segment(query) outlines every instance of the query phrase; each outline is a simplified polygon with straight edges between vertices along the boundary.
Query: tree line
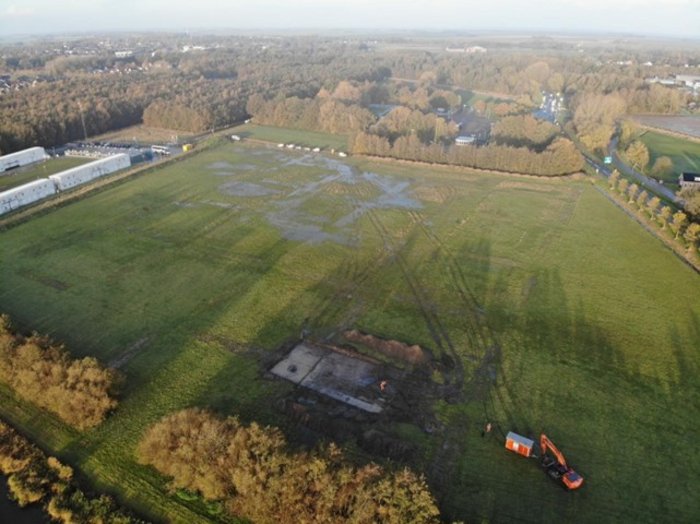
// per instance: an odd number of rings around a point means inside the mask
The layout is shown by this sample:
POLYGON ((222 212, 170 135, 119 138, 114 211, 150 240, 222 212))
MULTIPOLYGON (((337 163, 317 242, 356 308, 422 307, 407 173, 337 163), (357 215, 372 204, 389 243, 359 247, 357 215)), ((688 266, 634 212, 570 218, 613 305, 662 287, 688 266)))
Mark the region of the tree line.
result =
POLYGON ((390 473, 374 463, 359 467, 348 464, 334 444, 311 452, 289 452, 283 434, 276 428, 259 426, 256 422, 246 426, 234 417, 220 418, 207 411, 191 408, 168 415, 147 430, 138 447, 137 455, 140 462, 154 467, 161 473, 171 478, 174 487, 200 493, 205 500, 220 501, 231 515, 243 517, 259 523, 295 522, 420 523, 439 523, 439 512, 423 478, 405 469, 390 473))
POLYGON ((8 316, 0 315, 0 380, 6 383, 20 397, 54 413, 67 423, 81 430, 96 426, 117 406, 116 394, 121 378, 117 371, 103 366, 92 356, 74 360, 64 347, 51 342, 48 338, 36 334, 26 337, 12 331, 8 316))
POLYGON ((674 212, 670 206, 662 204, 659 197, 651 196, 647 191, 642 189, 635 183, 630 184, 628 180, 620 176, 619 172, 615 169, 609 179, 609 188, 621 196, 630 208, 634 209, 641 213, 648 215, 649 222, 656 224, 663 230, 670 230, 675 241, 686 249, 686 254, 695 257, 700 249, 700 223, 691 222, 688 214, 681 210, 674 212))
POLYGON ((117 505, 113 499, 106 495, 91 496, 80 489, 75 480, 72 468, 62 463, 54 457, 46 455, 7 424, 0 420, 0 473, 7 478, 8 489, 12 499, 23 507, 30 504, 41 504, 48 516, 54 521, 66 524, 84 523, 97 524, 146 524, 117 505))
MULTIPOLYGON (((33 145, 58 145, 84 136, 82 119, 89 136, 142 122, 196 132, 240 121, 253 94, 261 95, 265 100, 296 97, 315 114, 325 105, 323 116, 305 115, 317 129, 359 130, 369 115, 361 110, 371 103, 393 102, 427 114, 438 108, 456 108, 463 102, 451 86, 504 93, 516 102, 490 100, 474 102, 485 113, 503 117, 539 105, 542 89, 563 92, 574 116, 574 128, 588 148, 601 149, 612 134, 611 121, 624 112, 674 113, 686 106, 688 96, 679 90, 645 82, 644 75, 665 74, 661 64, 650 69, 614 66, 614 61, 622 51, 595 50, 594 61, 559 41, 548 44, 562 49, 554 57, 537 49, 516 53, 492 53, 470 56, 440 52, 382 48, 325 37, 251 38, 217 36, 205 38, 211 49, 192 53, 180 53, 181 38, 176 35, 145 36, 124 44, 138 49, 132 58, 116 59, 110 51, 82 56, 51 55, 42 43, 5 47, 0 62, 10 74, 42 80, 31 87, 3 94, 0 98, 0 150, 6 153, 33 145), (350 106, 338 114, 337 107, 321 101, 309 101, 326 90, 334 101, 350 106), (385 81, 391 76, 417 80, 417 86, 385 81)), ((677 52, 657 51, 658 64, 682 61, 677 52)), ((260 119, 300 121, 269 113, 260 119)), ((88 38, 76 43, 93 49, 97 44, 88 38)), ((511 43, 491 42, 489 46, 508 48, 511 43)), ((636 54, 632 47, 625 53, 636 54)))
POLYGON ((440 143, 424 144, 416 135, 402 136, 392 143, 384 137, 368 133, 359 133, 354 136, 351 149, 353 153, 378 156, 471 167, 481 169, 547 176, 565 175, 580 171, 583 167, 583 159, 573 143, 566 138, 557 138, 540 154, 525 147, 513 147, 501 145, 476 146, 470 145, 452 145, 446 146, 440 143))

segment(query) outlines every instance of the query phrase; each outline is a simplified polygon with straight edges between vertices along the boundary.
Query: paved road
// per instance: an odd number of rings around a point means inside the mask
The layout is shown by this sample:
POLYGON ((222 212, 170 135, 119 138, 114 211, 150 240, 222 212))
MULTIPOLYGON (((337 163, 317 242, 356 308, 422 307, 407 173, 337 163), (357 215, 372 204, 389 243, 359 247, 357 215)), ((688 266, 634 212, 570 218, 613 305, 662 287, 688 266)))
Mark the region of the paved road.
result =
POLYGON ((647 190, 665 198, 680 205, 684 202, 671 190, 652 179, 635 170, 621 159, 617 153, 617 148, 618 138, 614 137, 608 148, 608 154, 612 157, 616 168, 622 173, 633 178, 638 181, 640 186, 647 190))

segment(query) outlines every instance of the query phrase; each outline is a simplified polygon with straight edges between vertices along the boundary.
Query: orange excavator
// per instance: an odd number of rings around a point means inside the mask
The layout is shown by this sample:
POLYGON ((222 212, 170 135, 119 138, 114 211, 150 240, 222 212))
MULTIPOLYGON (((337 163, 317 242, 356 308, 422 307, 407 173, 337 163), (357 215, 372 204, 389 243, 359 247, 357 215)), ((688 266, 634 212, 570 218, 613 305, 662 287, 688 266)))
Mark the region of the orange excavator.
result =
MULTIPOLYGON (((545 434, 541 434, 540 439, 540 443, 541 463, 547 474, 553 479, 559 481, 569 490, 574 490, 579 488, 583 483, 583 478, 571 468, 567 464, 564 456, 553 443, 545 434)), ((536 457, 534 441, 510 431, 506 437, 505 447, 509 450, 526 457, 536 457)))
POLYGON ((572 490, 579 488, 583 482, 583 478, 567 465, 565 458, 563 455, 545 434, 541 434, 540 439, 540 448, 542 456, 542 465, 548 475, 555 480, 560 480, 567 489, 572 490), (551 452, 552 457, 548 455, 548 451, 551 452))

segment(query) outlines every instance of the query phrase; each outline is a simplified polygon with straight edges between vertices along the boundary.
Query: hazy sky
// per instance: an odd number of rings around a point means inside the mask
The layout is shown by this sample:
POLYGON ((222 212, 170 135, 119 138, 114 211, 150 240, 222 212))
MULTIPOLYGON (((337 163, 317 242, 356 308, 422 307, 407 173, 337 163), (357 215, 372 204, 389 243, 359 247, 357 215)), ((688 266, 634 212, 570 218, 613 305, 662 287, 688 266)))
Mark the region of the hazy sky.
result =
POLYGON ((489 30, 602 31, 691 37, 700 38, 700 0, 289 0, 7 0, 0 0, 0 35, 112 30, 239 28, 366 28, 448 30, 489 30))

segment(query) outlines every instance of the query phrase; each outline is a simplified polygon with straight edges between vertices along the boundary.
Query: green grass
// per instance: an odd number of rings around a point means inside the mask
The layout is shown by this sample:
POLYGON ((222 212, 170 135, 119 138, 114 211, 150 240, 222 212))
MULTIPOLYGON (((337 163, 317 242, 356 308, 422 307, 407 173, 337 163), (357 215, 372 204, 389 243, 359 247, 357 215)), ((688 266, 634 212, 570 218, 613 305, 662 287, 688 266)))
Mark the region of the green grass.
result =
POLYGON ((293 143, 297 145, 312 147, 343 149, 347 149, 348 145, 348 137, 343 135, 337 135, 325 133, 260 125, 250 123, 236 127, 233 131, 240 136, 277 143, 293 143))
MULTIPOLYGON (((379 174, 386 184, 410 183, 404 195, 420 201, 420 209, 403 209, 379 200, 379 187, 365 179, 353 184, 327 178, 338 166, 316 156, 228 142, 145 176, 124 183, 0 233, 0 307, 23 328, 52 334, 78 355, 93 355, 108 363, 122 360, 127 386, 119 408, 102 426, 81 435, 0 389, 0 413, 42 445, 82 471, 98 486, 152 519, 204 523, 216 512, 196 498, 169 493, 165 479, 134 461, 134 448, 146 427, 173 410, 196 404, 292 430, 292 423, 272 408, 293 386, 263 378, 265 356, 296 336, 305 322, 317 337, 347 326, 426 346, 438 357, 450 353, 460 361, 466 377, 462 400, 432 406, 446 429, 429 436, 411 423, 395 423, 390 430, 419 447, 412 467, 427 473, 448 519, 503 522, 691 521, 698 515, 694 484, 700 467, 693 437, 699 417, 700 278, 585 182, 467 174, 456 170, 347 159, 346 165, 379 174), (545 430, 587 482, 578 493, 566 493, 545 477, 535 463, 504 451, 499 430, 534 436, 545 430), (353 222, 343 220, 363 201, 379 205, 353 222), (481 439, 480 430, 487 419, 497 424, 493 439, 481 439), (269 190, 268 196, 247 197, 240 194, 260 186, 269 190), (495 343, 500 346, 500 358, 487 358, 495 343), (226 194, 224 184, 233 184, 239 195, 226 194)), ((309 134, 301 133, 286 139, 303 144, 309 134)))
POLYGON ((41 178, 45 178, 51 175, 83 164, 89 161, 90 159, 74 157, 56 157, 40 163, 27 166, 4 173, 0 175, 0 192, 41 178))
POLYGON ((670 174, 663 177, 663 181, 677 185, 679 173, 687 171, 692 172, 700 172, 700 142, 696 142, 665 134, 652 131, 645 131, 640 138, 647 147, 650 154, 649 171, 658 157, 665 156, 670 157, 673 163, 674 171, 670 174))

